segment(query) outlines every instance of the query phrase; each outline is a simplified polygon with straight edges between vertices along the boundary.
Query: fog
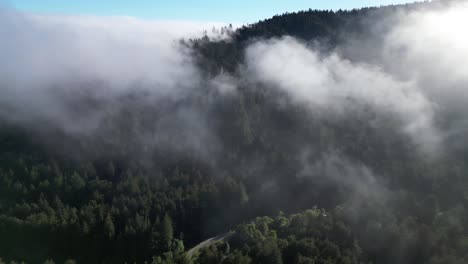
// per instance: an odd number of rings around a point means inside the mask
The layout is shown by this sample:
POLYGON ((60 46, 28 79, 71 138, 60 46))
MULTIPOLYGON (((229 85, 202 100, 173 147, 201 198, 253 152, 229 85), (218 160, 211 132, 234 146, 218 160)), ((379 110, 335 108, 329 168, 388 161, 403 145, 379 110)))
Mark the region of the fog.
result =
POLYGON ((453 140, 462 141, 460 135, 466 132, 466 117, 468 98, 467 88, 468 84, 468 38, 462 34, 464 26, 468 24, 468 19, 466 15, 468 11, 468 3, 461 1, 453 1, 443 7, 443 12, 437 9, 433 10, 418 11, 402 15, 399 19, 400 23, 386 36, 383 51, 383 65, 388 68, 390 73, 397 77, 412 80, 425 94, 427 99, 433 102, 438 113, 439 122, 443 127, 443 137, 447 145, 453 145, 453 140))
MULTIPOLYGON (((465 117, 468 95, 465 88, 468 81, 468 38, 461 33, 467 22, 468 4, 460 2, 451 6, 396 13, 377 22, 371 32, 379 32, 379 38, 374 40, 372 34, 367 38, 346 42, 326 52, 317 47, 317 43, 308 43, 288 36, 255 41, 246 48, 244 61, 238 65, 238 73, 223 73, 207 80, 196 62, 190 47, 179 40, 202 37, 205 30, 222 24, 173 21, 152 21, 126 17, 109 17, 46 15, 33 14, 4 8, 0 10, 0 94, 0 117, 8 122, 35 129, 50 126, 70 134, 105 137, 110 133, 119 134, 114 140, 150 149, 154 147, 171 151, 193 151, 211 162, 223 151, 219 133, 215 126, 217 116, 212 106, 221 103, 223 98, 237 96, 239 82, 246 86, 259 84, 269 89, 284 92, 293 103, 307 108, 312 115, 323 117, 336 116, 343 119, 361 109, 371 109, 377 116, 368 121, 370 126, 379 127, 389 120, 388 116, 397 120, 400 132, 410 137, 422 153, 434 158, 444 152, 457 136, 466 131, 468 122, 465 117), (372 60, 360 56, 364 51, 361 47, 365 47, 372 60), (215 89, 219 94, 206 93, 206 87, 215 89), (453 114, 455 120, 443 119, 448 113, 453 114), (119 133, 121 127, 127 127, 132 131, 119 133)), ((297 158, 301 157, 302 150, 297 149, 297 158)), ((307 169, 321 166, 308 164, 307 169)), ((352 163, 344 157, 344 164, 352 163)), ((361 175, 372 175, 364 171, 361 175)))
POLYGON ((193 38, 202 36, 203 30, 214 25, 192 22, 166 21, 146 21, 128 17, 106 17, 43 15, 25 13, 9 9, 0 9, 0 34, 2 38, 0 45, 0 56, 1 60, 0 75, 1 80, 0 116, 20 122, 46 119, 68 131, 79 132, 97 127, 97 120, 102 111, 95 108, 104 108, 94 105, 82 109, 85 113, 75 113, 74 108, 84 95, 96 100, 112 100, 124 94, 133 92, 146 93, 150 96, 177 98, 181 97, 200 82, 199 74, 186 47, 182 46, 179 42, 182 38, 193 38))
POLYGON ((410 81, 403 82, 395 79, 389 74, 372 65, 356 64, 341 58, 336 54, 323 56, 292 38, 286 38, 257 43, 247 49, 247 65, 254 78, 285 91, 297 102, 307 104, 312 111, 321 112, 332 111, 344 116, 351 109, 364 105, 372 107, 376 112, 392 113, 398 116, 402 122, 402 131, 408 133, 423 147, 436 147, 438 137, 437 132, 432 123, 434 107, 431 102, 424 94, 421 88, 410 81))

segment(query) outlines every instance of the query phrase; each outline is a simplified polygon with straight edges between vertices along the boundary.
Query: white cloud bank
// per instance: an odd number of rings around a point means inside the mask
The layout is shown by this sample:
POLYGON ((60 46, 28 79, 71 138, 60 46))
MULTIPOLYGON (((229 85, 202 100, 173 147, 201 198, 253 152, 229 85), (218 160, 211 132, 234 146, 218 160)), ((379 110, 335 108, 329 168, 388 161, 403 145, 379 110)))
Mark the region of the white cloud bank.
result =
POLYGON ((358 104, 364 104, 372 107, 376 110, 397 115, 403 122, 403 131, 412 135, 415 139, 434 142, 438 139, 432 123, 433 109, 432 103, 428 100, 418 86, 411 82, 396 81, 392 76, 371 65, 355 64, 334 54, 323 57, 320 54, 294 39, 285 36, 285 38, 256 43, 247 49, 247 61, 248 69, 257 80, 274 86, 288 93, 292 99, 299 103, 307 104, 315 112, 332 111, 342 115, 358 104))
MULTIPOLYGON (((454 130, 458 131, 461 127, 452 128, 452 131, 443 131, 437 125, 437 117, 443 112, 468 112, 468 38, 463 30, 468 24, 468 3, 459 2, 448 6, 394 14, 399 18, 388 21, 399 21, 384 37, 384 46, 374 46, 370 54, 381 54, 381 61, 370 64, 352 62, 335 53, 325 55, 290 37, 257 42, 249 47, 246 52, 246 62, 248 70, 252 73, 253 79, 277 88, 289 94, 294 101, 307 105, 315 112, 332 112, 336 114, 344 114, 358 104, 370 105, 376 111, 396 115, 402 123, 402 131, 410 135, 423 150, 434 153, 440 149, 441 142, 454 130)), ((365 43, 353 43, 367 47, 372 40, 367 39, 365 43)))
POLYGON ((73 118, 67 96, 71 98, 81 95, 86 95, 92 98, 109 100, 122 94, 137 90, 145 92, 152 96, 178 96, 198 84, 200 78, 197 70, 187 49, 178 42, 182 38, 202 37, 203 31, 219 24, 175 21, 150 21, 127 17, 102 17, 80 16, 44 15, 25 13, 0 7, 0 116, 15 120, 46 119, 58 123, 68 130, 79 130, 82 126, 93 125, 101 112, 88 113, 97 117, 87 117, 79 116, 80 120, 68 121, 73 118))
MULTIPOLYGON (((90 112, 88 116, 78 115, 81 120, 74 120, 69 99, 79 94, 92 94, 93 98, 111 98, 134 91, 143 91, 150 96, 178 97, 203 81, 189 53, 178 41, 182 37, 188 38, 200 36, 205 29, 210 29, 213 24, 171 21, 148 21, 125 17, 49 16, 17 12, 13 10, 0 9, 0 104, 0 117, 21 120, 41 117, 65 124, 67 129, 75 130, 88 125, 93 127, 101 112, 90 112), (69 125, 71 118, 75 127, 69 125)), ((250 79, 287 92, 295 102, 308 105, 312 111, 345 114, 357 104, 369 106, 377 112, 395 115, 401 122, 401 131, 411 136, 423 149, 434 152, 448 134, 460 133, 467 130, 462 126, 455 126, 443 131, 437 126, 437 117, 441 111, 468 111, 468 38, 463 30, 468 23, 468 4, 461 2, 441 9, 416 11, 404 14, 397 14, 399 23, 394 26, 385 37, 384 45, 376 47, 372 54, 381 54, 380 65, 351 62, 337 53, 323 54, 290 37, 255 42, 246 49, 246 63, 250 79)), ((236 78, 222 74, 207 84, 219 88, 223 94, 232 94, 236 89, 236 78)), ((458 124, 468 124, 467 120, 461 120, 458 124)))

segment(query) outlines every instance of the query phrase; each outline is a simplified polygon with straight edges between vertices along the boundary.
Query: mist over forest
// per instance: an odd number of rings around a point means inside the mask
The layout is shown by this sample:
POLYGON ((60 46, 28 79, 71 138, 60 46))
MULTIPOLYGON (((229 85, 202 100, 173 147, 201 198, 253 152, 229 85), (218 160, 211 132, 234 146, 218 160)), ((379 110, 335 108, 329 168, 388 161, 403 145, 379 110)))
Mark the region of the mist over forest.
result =
POLYGON ((37 14, 0 6, 0 263, 49 263, 258 264, 407 263, 454 264, 468 263, 468 37, 464 34, 468 21, 468 2, 448 0, 348 10, 308 10, 282 14, 245 26, 189 22, 144 20, 130 17, 111 17, 37 14))

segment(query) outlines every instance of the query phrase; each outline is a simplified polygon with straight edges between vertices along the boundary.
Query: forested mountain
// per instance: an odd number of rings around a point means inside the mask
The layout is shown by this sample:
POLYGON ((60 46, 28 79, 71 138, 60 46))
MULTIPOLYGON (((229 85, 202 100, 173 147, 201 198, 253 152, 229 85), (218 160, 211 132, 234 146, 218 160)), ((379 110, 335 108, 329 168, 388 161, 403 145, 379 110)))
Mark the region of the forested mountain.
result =
MULTIPOLYGON (((447 99, 443 94, 413 87, 436 87, 428 65, 445 66, 445 60, 418 62, 424 69, 417 73, 417 82, 408 77, 413 60, 404 60, 400 49, 390 54, 380 52, 394 36, 408 31, 393 29, 401 17, 427 12, 440 13, 465 8, 446 2, 432 2, 345 11, 311 10, 285 14, 236 29, 222 29, 229 37, 215 38, 208 36, 180 40, 181 49, 192 59, 200 77, 191 81, 190 87, 174 94, 169 92, 151 93, 137 83, 131 89, 111 97, 93 94, 92 88, 108 85, 95 81, 60 83, 81 88, 77 94, 54 88, 54 94, 65 106, 58 114, 44 115, 34 112, 25 118, 5 100, 0 102, 0 263, 227 263, 300 264, 311 263, 418 263, 451 264, 468 262, 468 144, 464 127, 466 114, 461 93, 447 99), (226 233, 218 242, 187 255, 188 250, 205 240, 226 233), (309 93, 307 87, 324 87, 319 92, 309 93)), ((444 75, 446 86, 467 89, 467 79, 461 64, 459 75, 444 75)))

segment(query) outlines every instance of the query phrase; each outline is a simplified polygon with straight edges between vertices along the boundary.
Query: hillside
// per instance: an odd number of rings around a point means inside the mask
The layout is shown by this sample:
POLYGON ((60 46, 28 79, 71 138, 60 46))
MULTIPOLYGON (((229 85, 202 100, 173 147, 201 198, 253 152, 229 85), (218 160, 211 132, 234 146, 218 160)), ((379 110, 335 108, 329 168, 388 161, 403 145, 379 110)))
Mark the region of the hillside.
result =
MULTIPOLYGON (((464 52, 465 48, 446 50, 446 42, 428 44, 432 36, 421 31, 418 23, 404 24, 424 12, 443 14, 467 7, 435 2, 334 12, 313 10, 284 14, 236 29, 225 39, 205 37, 180 40, 180 49, 190 58, 174 59, 185 68, 192 61, 195 69, 171 82, 159 81, 148 88, 143 81, 130 84, 130 89, 111 92, 110 84, 91 80, 59 81, 43 92, 25 94, 28 100, 11 103, 9 90, 0 88, 7 95, 0 102, 0 263, 154 263, 297 264, 314 263, 415 263, 452 264, 468 262, 468 142, 466 138, 466 106, 463 95, 468 83, 464 70, 463 55, 442 57, 449 52, 464 52), (188 250, 208 239, 230 232, 228 236, 188 254, 188 250), (25 104, 30 98, 40 100, 40 106, 25 104)), ((10 84, 0 81, 0 87, 10 84)))

